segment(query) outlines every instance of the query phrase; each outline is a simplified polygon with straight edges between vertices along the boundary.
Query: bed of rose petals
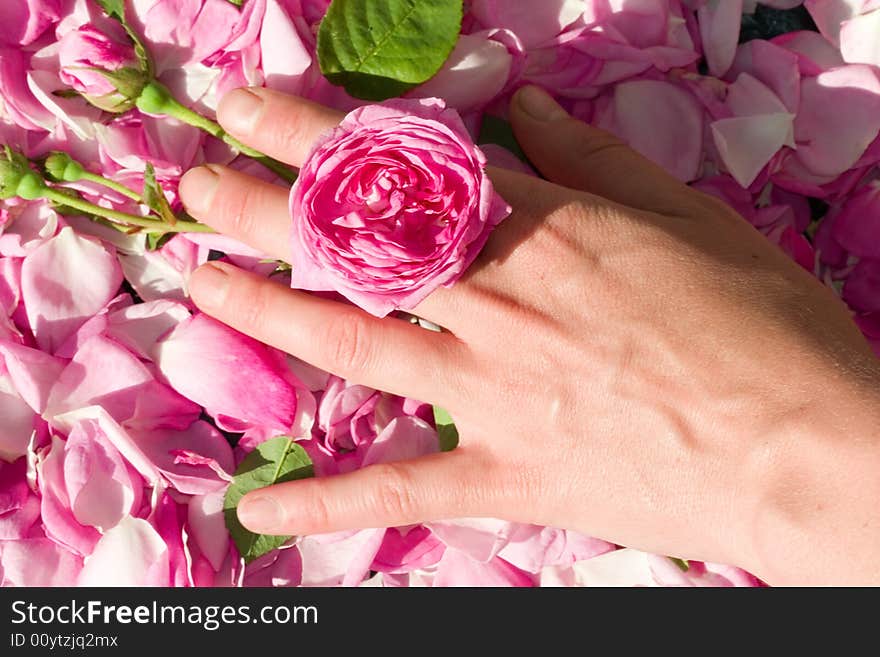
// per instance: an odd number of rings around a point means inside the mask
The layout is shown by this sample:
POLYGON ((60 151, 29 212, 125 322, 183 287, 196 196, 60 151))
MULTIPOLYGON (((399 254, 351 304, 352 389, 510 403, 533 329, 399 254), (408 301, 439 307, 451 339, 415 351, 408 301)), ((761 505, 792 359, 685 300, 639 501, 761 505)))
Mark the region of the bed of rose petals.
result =
MULTIPOLYGON (((220 257, 268 276, 289 277, 289 272, 245 245, 211 233, 178 233, 157 247, 146 232, 122 231, 43 201, 0 200, 0 581, 5 585, 413 585, 756 585, 758 580, 735 568, 648 555, 567 531, 481 518, 299 538, 245 565, 223 522, 223 496, 237 464, 260 442, 278 435, 297 436, 320 477, 439 449, 431 407, 340 380, 199 315, 187 296, 187 276, 207 259, 220 257)), ((503 117, 509 93, 525 83, 542 85, 577 116, 614 132, 685 181, 725 200, 798 262, 839 292, 880 352, 880 0, 769 0, 761 6, 747 0, 474 0, 467 2, 462 37, 440 74, 408 95, 444 98, 476 135, 485 112, 503 117), (797 17, 803 29, 740 42, 741 23, 772 14, 797 17)), ((188 124, 138 111, 94 67, 115 72, 137 58, 122 30, 90 0, 3 0, 0 11, 0 140, 34 161, 52 151, 65 151, 90 171, 139 191, 150 163, 173 211, 180 211, 176 183, 185 169, 207 161, 229 163, 271 180, 273 173, 188 124)), ((182 104, 210 118, 222 93, 241 85, 265 85, 347 110, 363 104, 323 78, 315 58, 316 31, 329 0, 245 0, 241 9, 227 0, 130 0, 129 17, 153 57, 157 77, 182 104)), ((136 214, 139 206, 121 192, 82 178, 69 185, 99 207, 136 214)), ((513 161, 510 153, 494 146, 485 150, 499 164, 513 161)))

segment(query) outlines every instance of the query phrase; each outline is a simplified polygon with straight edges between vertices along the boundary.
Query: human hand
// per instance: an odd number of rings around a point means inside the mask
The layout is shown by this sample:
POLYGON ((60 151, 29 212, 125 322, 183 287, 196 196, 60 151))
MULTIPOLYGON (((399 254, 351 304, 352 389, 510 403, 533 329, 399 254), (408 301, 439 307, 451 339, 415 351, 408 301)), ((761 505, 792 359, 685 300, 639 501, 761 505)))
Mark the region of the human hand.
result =
MULTIPOLYGON (((193 274, 189 289, 199 308, 241 331, 355 382, 440 405, 449 410, 462 436, 459 449, 411 461, 375 465, 341 476, 292 482, 249 493, 238 508, 242 523, 260 533, 305 534, 469 516, 490 516, 573 529, 652 552, 737 564, 773 583, 821 581, 832 576, 848 581, 879 580, 877 504, 880 497, 877 363, 842 303, 724 204, 683 185, 612 137, 572 119, 539 89, 527 88, 514 96, 510 119, 525 153, 550 182, 499 169, 489 172, 498 191, 514 208, 462 280, 429 296, 414 313, 447 329, 439 334, 393 318, 377 319, 351 306, 289 289, 226 264, 208 263, 193 274)), ((190 171, 180 184, 183 201, 192 216, 279 259, 287 257, 289 225, 287 190, 214 165, 190 171)), ((314 139, 339 121, 341 114, 304 100, 265 90, 236 90, 223 99, 217 116, 226 130, 245 143, 296 167, 302 164, 314 139)))

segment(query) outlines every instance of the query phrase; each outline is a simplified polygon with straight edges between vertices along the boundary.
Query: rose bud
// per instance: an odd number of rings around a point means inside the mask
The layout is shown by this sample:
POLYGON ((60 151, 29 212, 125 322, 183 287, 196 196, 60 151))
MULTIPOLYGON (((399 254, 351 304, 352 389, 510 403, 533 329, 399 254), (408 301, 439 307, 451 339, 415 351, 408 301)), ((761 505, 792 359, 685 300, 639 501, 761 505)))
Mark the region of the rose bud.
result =
POLYGON ((132 45, 119 43, 90 25, 83 26, 66 34, 59 42, 60 78, 94 105, 106 111, 120 113, 131 109, 144 86, 149 82, 148 76, 142 69, 132 45))

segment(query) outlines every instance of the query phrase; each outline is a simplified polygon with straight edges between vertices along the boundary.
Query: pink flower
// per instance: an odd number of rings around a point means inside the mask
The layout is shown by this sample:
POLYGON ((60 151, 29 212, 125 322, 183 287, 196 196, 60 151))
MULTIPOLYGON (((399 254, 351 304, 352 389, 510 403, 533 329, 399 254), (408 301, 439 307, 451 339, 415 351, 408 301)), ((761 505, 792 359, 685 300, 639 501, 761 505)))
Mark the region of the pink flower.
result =
POLYGON ((705 0, 701 5, 698 12, 700 31, 705 50, 705 54, 710 72, 714 75, 721 76, 730 68, 736 52, 743 12, 743 0, 705 0))
POLYGON ((378 435, 374 411, 383 397, 380 392, 362 385, 347 384, 343 379, 332 376, 322 396, 318 409, 317 426, 323 433, 322 445, 331 453, 354 450, 363 443, 371 442, 378 435))
POLYGON ((36 416, 33 410, 19 394, 10 378, 4 372, 0 362, 0 419, 0 463, 4 460, 11 462, 26 453, 31 434, 34 429, 36 416))
POLYGON ((840 208, 834 217, 832 233, 837 243, 851 253, 861 257, 880 259, 880 179, 859 188, 840 208))
POLYGON ((497 554, 513 565, 527 572, 536 573, 549 566, 568 566, 576 562, 589 559, 616 549, 613 544, 603 540, 586 536, 573 531, 530 525, 518 525, 509 537, 509 542, 497 554))
POLYGON ((290 208, 294 223, 292 234, 292 287, 311 290, 335 290, 374 315, 383 316, 398 308, 412 309, 437 287, 453 285, 478 254, 492 229, 509 214, 509 208, 496 193, 484 171, 485 156, 474 146, 457 114, 437 99, 417 101, 398 100, 360 108, 349 114, 337 129, 317 142, 290 194, 290 208))
POLYGON ((758 579, 739 568, 699 562, 690 562, 686 571, 669 558, 650 554, 629 548, 616 550, 566 566, 546 567, 541 574, 541 586, 592 586, 617 587, 698 586, 751 587, 762 586, 758 579))
POLYGON ((207 559, 214 571, 219 571, 230 550, 230 538, 225 522, 223 509, 225 490, 192 496, 188 502, 187 517, 187 526, 195 544, 202 555, 207 559))
POLYGON ((355 586, 364 580, 383 541, 386 529, 367 529, 359 531, 340 532, 302 537, 297 546, 302 559, 302 586, 355 586))
POLYGON ((426 568, 438 563, 447 548, 427 527, 420 525, 414 527, 390 528, 386 530, 381 544, 370 569, 384 573, 397 574, 406 573, 416 569, 426 568))
POLYGON ((280 353, 250 338, 203 314, 198 314, 178 325, 156 348, 155 359, 160 370, 175 390, 204 407, 221 428, 231 431, 244 431, 252 426, 262 426, 283 434, 293 431, 298 418, 297 382, 280 353))
POLYGON ((725 166, 740 185, 747 188, 753 183, 763 169, 783 146, 794 147, 794 116, 773 91, 757 79, 746 73, 741 73, 729 88, 725 104, 732 116, 720 119, 710 125, 715 145, 725 166))
POLYGON ((824 37, 840 50, 844 60, 850 63, 862 63, 880 65, 880 51, 877 47, 877 34, 880 29, 880 4, 877 0, 806 0, 805 4, 824 37))
POLYGON ((0 45, 28 45, 36 39, 61 17, 60 6, 60 0, 4 0, 0 5, 0 23, 3 27, 0 31, 0 45))
POLYGON ((198 405, 185 398, 155 378, 153 371, 126 349, 107 337, 95 335, 85 342, 59 376, 50 394, 45 415, 59 422, 57 416, 93 405, 100 405, 115 421, 128 427, 150 430, 161 428, 186 429, 197 419, 200 412, 198 405))
POLYGON ((38 464, 41 499, 41 516, 48 536, 60 544, 83 556, 90 554, 100 537, 100 531, 114 526, 124 516, 131 512, 136 501, 141 499, 142 481, 129 468, 106 435, 95 426, 87 426, 74 429, 71 443, 54 436, 51 446, 38 464))
POLYGON ((302 560, 298 549, 294 547, 284 547, 267 554, 250 563, 245 568, 241 586, 248 587, 283 587, 300 586, 302 579, 302 560))
POLYGON ((132 436, 140 449, 177 491, 188 494, 205 495, 225 489, 235 468, 232 450, 225 438, 213 427, 205 421, 197 421, 182 431, 169 430, 133 431, 132 436))
POLYGON ((40 536, 9 541, 0 541, 0 586, 31 587, 68 587, 76 585, 78 576, 82 567, 82 558, 47 538, 40 536))
POLYGON ((126 516, 115 526, 100 537, 95 546, 93 551, 86 559, 78 580, 78 586, 169 586, 173 584, 171 569, 170 549, 161 535, 147 520, 126 516))
POLYGON ((880 312, 880 260, 866 259, 859 262, 847 278, 842 295, 843 299, 854 310, 864 313, 875 313, 880 312))
POLYGON ((442 98, 451 107, 463 112, 481 108, 494 99, 507 87, 513 68, 513 57, 507 46, 500 41, 490 38, 491 32, 484 32, 477 34, 461 35, 454 49, 441 70, 428 81, 420 86, 411 93, 412 97, 424 98, 435 97, 442 98))
POLYGON ((545 0, 539 9, 529 3, 515 2, 508 2, 501 0, 474 0, 470 4, 470 12, 479 23, 486 27, 509 29, 516 34, 527 48, 544 45, 559 34, 563 29, 580 18, 587 8, 582 0, 545 0))
POLYGON ((212 56, 216 57, 228 52, 236 52, 252 45, 256 39, 266 5, 266 0, 254 0, 244 3, 240 9, 226 0, 153 0, 133 3, 130 18, 149 43, 159 71, 169 71, 186 64, 200 62, 212 56))
POLYGON ((495 557, 486 562, 477 561, 465 552, 452 548, 448 548, 437 565, 432 584, 435 587, 531 587, 535 585, 533 577, 499 557, 495 557))
POLYGON ((350 452, 352 461, 359 464, 367 457, 374 462, 392 457, 402 449, 424 449, 426 454, 437 449, 436 431, 425 420, 430 419, 430 409, 427 417, 423 416, 421 403, 377 391, 368 387, 348 382, 331 374, 318 404, 316 422, 313 433, 323 450, 336 457, 338 463, 346 460, 350 452))
POLYGON ((855 166, 880 132, 880 73, 874 68, 863 65, 846 65, 803 80, 801 90, 801 106, 795 122, 795 136, 798 146, 797 157, 809 171, 819 176, 835 177, 855 166))
POLYGON ((41 349, 53 352, 92 316, 101 310, 116 294, 122 281, 122 271, 114 253, 98 242, 81 236, 69 228, 65 228, 55 237, 45 242, 26 257, 22 267, 22 296, 32 330, 41 349))
POLYGON ((89 24, 67 33, 59 42, 60 77, 63 82, 82 94, 95 98, 115 93, 118 87, 104 74, 128 67, 135 68, 137 63, 133 47, 128 44, 119 43, 89 24))
POLYGON ((663 167, 682 181, 691 181, 698 177, 703 157, 704 112, 694 96, 681 86, 666 81, 643 79, 624 82, 615 86, 610 98, 605 98, 597 121, 599 126, 614 133, 644 155, 663 167))
POLYGON ((32 528, 40 518, 40 502, 38 497, 29 487, 26 476, 27 472, 26 458, 21 458, 12 463, 4 463, 0 460, 0 541, 24 538, 30 534, 32 528))
POLYGON ((669 587, 756 587, 761 585, 760 581, 752 575, 741 569, 731 566, 693 561, 688 561, 686 571, 672 560, 668 558, 652 554, 648 559, 651 572, 658 585, 669 587))

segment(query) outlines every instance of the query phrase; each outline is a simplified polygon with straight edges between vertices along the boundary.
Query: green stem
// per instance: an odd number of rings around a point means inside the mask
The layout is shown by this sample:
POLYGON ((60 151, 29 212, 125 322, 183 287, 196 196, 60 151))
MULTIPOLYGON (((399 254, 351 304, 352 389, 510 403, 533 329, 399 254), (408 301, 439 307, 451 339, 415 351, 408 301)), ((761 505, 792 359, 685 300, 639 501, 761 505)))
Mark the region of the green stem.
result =
POLYGON ((136 202, 143 204, 144 202, 142 196, 138 193, 123 185, 117 182, 89 172, 83 172, 82 179, 105 187, 114 191, 136 202))
POLYGON ((296 179, 296 173, 282 163, 258 151, 247 146, 229 134, 217 123, 182 105, 175 100, 176 106, 171 116, 200 129, 221 140, 244 155, 256 161, 286 181, 292 184, 296 179))
POLYGON ((104 218, 115 223, 140 227, 146 229, 150 232, 168 233, 173 232, 215 232, 209 226, 195 222, 178 220, 174 226, 157 220, 116 211, 93 204, 80 198, 68 196, 61 191, 45 186, 42 196, 59 204, 88 214, 104 218))
POLYGON ((285 180, 291 183, 296 180, 297 175, 291 168, 276 160, 242 143, 229 134, 216 122, 185 106, 172 96, 171 92, 155 80, 142 90, 141 96, 137 101, 137 106, 144 111, 151 113, 165 114, 200 129, 210 135, 221 140, 241 153, 253 159, 285 180))

